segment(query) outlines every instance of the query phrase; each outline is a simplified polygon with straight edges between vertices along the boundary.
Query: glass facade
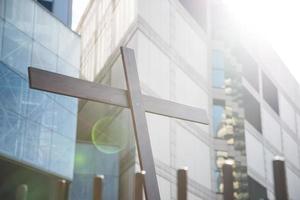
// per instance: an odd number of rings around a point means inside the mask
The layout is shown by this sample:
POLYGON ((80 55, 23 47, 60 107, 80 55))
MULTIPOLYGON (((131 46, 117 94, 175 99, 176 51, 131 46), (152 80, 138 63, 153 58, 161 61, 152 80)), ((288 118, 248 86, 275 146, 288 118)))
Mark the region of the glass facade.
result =
POLYGON ((231 64, 230 59, 224 55, 222 50, 213 50, 213 71, 220 71, 226 75, 221 85, 218 76, 213 78, 213 87, 223 88, 223 95, 219 95, 217 99, 213 99, 212 117, 214 138, 225 144, 230 145, 234 152, 221 150, 216 147, 215 156, 216 161, 214 173, 215 177, 216 187, 216 193, 223 193, 224 186, 223 181, 222 167, 226 160, 231 160, 233 164, 234 188, 234 199, 249 199, 248 182, 245 142, 244 113, 245 104, 242 93, 243 92, 242 81, 242 69, 231 64))
POLYGON ((77 100, 72 98, 29 89, 28 80, 27 67, 31 66, 75 77, 79 77, 80 37, 68 29, 33 0, 0 0, 0 7, 0 96, 0 151, 1 157, 8 158, 56 175, 70 179, 73 177, 73 166, 75 150, 77 118, 77 100))

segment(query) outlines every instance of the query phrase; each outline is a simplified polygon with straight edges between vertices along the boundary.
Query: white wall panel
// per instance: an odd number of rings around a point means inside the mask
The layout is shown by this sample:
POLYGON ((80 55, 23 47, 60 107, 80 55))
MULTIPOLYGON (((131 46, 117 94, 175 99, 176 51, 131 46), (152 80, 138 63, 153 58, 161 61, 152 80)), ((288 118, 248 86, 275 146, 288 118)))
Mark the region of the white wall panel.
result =
POLYGON ((189 192, 188 193, 188 199, 191 200, 203 200, 201 198, 189 192))
POLYGON ((287 167, 286 171, 287 179, 288 188, 289 198, 291 200, 299 200, 300 198, 300 192, 299 188, 300 184, 300 178, 289 169, 287 167))
POLYGON ((197 34, 183 18, 179 13, 174 13, 174 19, 173 17, 174 22, 175 30, 173 34, 174 42, 172 39, 171 44, 179 55, 197 72, 205 79, 207 78, 207 53, 206 44, 199 34, 197 34))
POLYGON ((265 160, 266 172, 266 176, 267 182, 272 183, 270 184, 274 184, 273 167, 273 160, 275 155, 266 148, 264 149, 265 155, 265 160))
POLYGON ((171 198, 171 183, 169 181, 164 178, 160 176, 157 176, 158 182, 159 187, 160 191, 161 200, 170 200, 171 198))
POLYGON ((154 158, 168 165, 170 165, 170 156, 171 158, 170 151, 170 137, 169 122, 169 118, 153 114, 147 114, 147 119, 149 131, 151 142, 152 149, 154 156, 154 158))
POLYGON ((169 43, 170 33, 170 5, 168 0, 150 0, 152 1, 146 0, 138 0, 138 14, 154 29, 156 33, 160 35, 166 43, 169 43))
POLYGON ((188 167, 189 171, 189 177, 193 179, 207 188, 211 188, 211 176, 210 155, 210 151, 209 146, 202 142, 196 137, 190 133, 185 129, 178 125, 177 124, 176 131, 176 168, 180 168, 186 166, 188 167))
POLYGON ((268 196, 268 200, 276 200, 273 192, 269 191, 267 193, 268 196))
POLYGON ((297 127, 298 139, 300 139, 300 115, 299 114, 295 115, 297 116, 297 127))
POLYGON ((184 73, 179 69, 177 67, 176 72, 176 83, 175 81, 176 87, 176 101, 180 103, 192 106, 203 108, 203 109, 208 110, 208 94, 194 82, 184 73))
MULTIPOLYGON (((162 98, 169 99, 170 87, 170 81, 169 75, 170 71, 169 64, 169 58, 161 51, 142 33, 138 31, 138 42, 137 46, 138 46, 136 53, 137 62, 139 75, 140 77, 141 83, 145 84, 145 86, 150 88, 157 95, 162 98)), ((147 88, 142 87, 143 92, 147 94, 147 88)))
POLYGON ((253 136, 247 131, 246 132, 246 144, 247 162, 248 166, 256 172, 263 177, 265 177, 265 173, 264 156, 264 152, 262 143, 260 142, 253 136))
POLYGON ((281 134, 281 129, 279 123, 264 109, 262 109, 262 121, 263 135, 277 150, 282 151, 281 134))
POLYGON ((286 158, 296 166, 299 168, 299 159, 298 146, 296 142, 291 136, 286 133, 286 131, 283 131, 283 144, 284 154, 286 158))
POLYGON ((296 126, 295 111, 293 107, 291 105, 283 95, 279 93, 279 101, 280 115, 282 120, 288 125, 290 129, 296 133, 296 126))

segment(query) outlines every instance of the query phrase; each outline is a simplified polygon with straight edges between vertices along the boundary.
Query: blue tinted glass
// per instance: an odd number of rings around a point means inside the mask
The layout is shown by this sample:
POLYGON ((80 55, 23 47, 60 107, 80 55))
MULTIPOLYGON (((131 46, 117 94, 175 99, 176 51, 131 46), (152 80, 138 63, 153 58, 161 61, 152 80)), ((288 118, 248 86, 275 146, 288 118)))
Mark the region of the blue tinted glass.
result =
POLYGON ((54 105, 54 101, 47 95, 46 94, 36 90, 32 90, 30 89, 28 93, 25 95, 28 96, 24 99, 24 103, 27 103, 26 116, 28 118, 32 121, 33 121, 41 125, 50 129, 53 129, 54 105))
POLYGON ((38 145, 39 131, 41 127, 42 126, 38 124, 30 121, 31 120, 26 120, 26 130, 24 135, 25 135, 22 147, 22 160, 26 160, 28 162, 32 163, 37 164, 38 158, 39 149, 38 145))
POLYGON ((74 159, 75 147, 75 141, 53 132, 52 137, 51 158, 50 167, 50 171, 52 171, 61 174, 66 177, 72 178, 73 176, 74 159))
POLYGON ((75 140, 76 134, 75 135, 76 131, 77 118, 76 114, 73 113, 67 110, 61 106, 56 104, 55 109, 56 114, 55 117, 54 121, 55 125, 55 132, 56 132, 69 138, 75 140))
POLYGON ((91 199, 93 198, 92 193, 93 195, 93 179, 95 175, 89 174, 74 174, 74 176, 71 187, 70 194, 71 198, 69 199, 76 200, 91 199))
POLYGON ((48 49, 36 42, 35 41, 33 45, 32 58, 32 63, 31 65, 38 68, 53 72, 56 72, 57 68, 57 56, 54 54, 48 49))
POLYGON ((17 74, 6 65, 0 62, 0 152, 11 157, 13 159, 24 161, 36 167, 60 174, 66 177, 72 178, 75 149, 75 144, 77 113, 77 100, 73 98, 55 95, 35 90, 28 89, 28 81, 17 74), (60 131, 55 134, 54 131, 60 131))
POLYGON ((22 137, 22 132, 24 129, 25 124, 23 123, 23 119, 18 115, 5 109, 6 108, 1 106, 0 109, 0 152, 7 154, 15 158, 18 157, 17 145, 22 137))
POLYGON ((212 77, 213 75, 213 87, 220 88, 224 88, 224 82, 225 78, 224 71, 222 70, 213 70, 212 77))
POLYGON ((116 200, 120 198, 118 197, 119 191, 119 154, 117 153, 111 154, 107 154, 100 151, 93 145, 89 144, 79 143, 76 146, 75 171, 74 179, 72 183, 71 195, 71 199, 91 199, 92 197, 91 195, 93 190, 92 181, 95 174, 99 174, 104 175, 105 179, 103 191, 103 199, 116 200))
POLYGON ((3 61, 20 72, 27 76, 27 69, 31 62, 31 58, 32 40, 26 35, 17 29, 12 25, 6 22, 4 26, 4 36, 2 53, 1 58, 3 61))
POLYGON ((79 69, 76 68, 61 59, 58 60, 57 69, 57 73, 73 77, 75 78, 79 78, 79 69))
POLYGON ((1 107, 6 110, 12 112, 20 114, 24 114, 22 112, 22 107, 23 105, 21 104, 22 100, 22 86, 24 83, 22 79, 17 75, 2 64, 1 66, 0 79, 0 103, 1 107))
POLYGON ((213 53, 212 57, 213 61, 212 60, 213 68, 214 69, 224 69, 224 55, 222 51, 218 50, 214 50, 213 53))
POLYGON ((5 17, 6 21, 12 24, 17 27, 17 28, 23 32, 25 32, 28 36, 32 36, 33 30, 34 11, 35 5, 34 1, 26 0, 7 0, 3 3, 5 3, 5 17))
POLYGON ((4 3, 5 0, 0 0, 0 19, 3 19, 4 17, 5 4, 4 6, 5 1, 4 3))
MULTIPOLYGON (((3 37, 3 26, 4 22, 0 16, 0 60, 1 60, 2 45, 3 37)), ((0 14, 1 16, 1 8, 2 10, 1 5, 1 1, 2 1, 4 0, 0 0, 0 14)))
POLYGON ((218 134, 218 132, 222 125, 222 122, 224 110, 224 106, 218 105, 214 105, 213 108, 213 127, 214 135, 217 136, 218 134))

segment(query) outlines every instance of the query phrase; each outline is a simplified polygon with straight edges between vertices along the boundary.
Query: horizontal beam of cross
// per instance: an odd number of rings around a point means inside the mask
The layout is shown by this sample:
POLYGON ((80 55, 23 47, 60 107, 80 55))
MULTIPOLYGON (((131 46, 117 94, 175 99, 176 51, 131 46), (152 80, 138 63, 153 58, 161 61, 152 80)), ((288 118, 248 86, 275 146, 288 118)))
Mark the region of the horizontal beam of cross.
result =
MULTIPOLYGON (((31 67, 29 67, 28 70, 29 74, 29 78, 30 88, 35 89, 46 91, 63 95, 94 101, 122 107, 128 108, 129 106, 127 95, 128 95, 126 90, 115 88, 84 80, 81 80, 67 76, 31 67)), ((208 124, 208 119, 205 111, 202 109, 176 103, 171 101, 159 99, 151 96, 143 95, 143 99, 146 112, 151 113, 157 114, 165 116, 199 123, 204 124, 208 124)))

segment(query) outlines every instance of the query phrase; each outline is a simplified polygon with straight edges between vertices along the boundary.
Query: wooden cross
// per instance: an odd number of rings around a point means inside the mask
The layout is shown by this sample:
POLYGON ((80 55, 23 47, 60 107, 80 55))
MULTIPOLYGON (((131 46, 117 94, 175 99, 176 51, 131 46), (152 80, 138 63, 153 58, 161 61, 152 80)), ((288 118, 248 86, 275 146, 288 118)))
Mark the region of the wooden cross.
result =
POLYGON ((145 95, 142 95, 140 85, 135 58, 133 50, 125 47, 121 47, 121 52, 127 87, 128 90, 114 88, 96 83, 78 79, 67 76, 30 67, 28 67, 30 88, 46 91, 59 94, 83 99, 127 108, 131 109, 131 112, 140 164, 142 170, 146 171, 144 182, 145 195, 147 200, 160 200, 159 190, 156 176, 155 167, 148 130, 145 113, 146 112, 152 113, 175 118, 199 123, 204 124, 208 124, 208 119, 205 111, 201 109, 168 101, 145 95))

